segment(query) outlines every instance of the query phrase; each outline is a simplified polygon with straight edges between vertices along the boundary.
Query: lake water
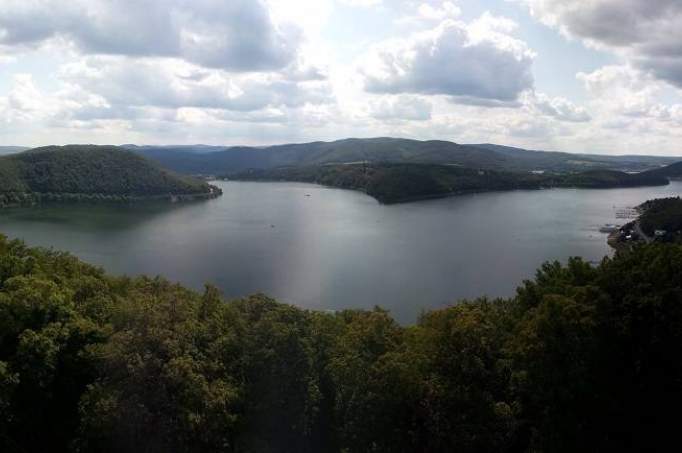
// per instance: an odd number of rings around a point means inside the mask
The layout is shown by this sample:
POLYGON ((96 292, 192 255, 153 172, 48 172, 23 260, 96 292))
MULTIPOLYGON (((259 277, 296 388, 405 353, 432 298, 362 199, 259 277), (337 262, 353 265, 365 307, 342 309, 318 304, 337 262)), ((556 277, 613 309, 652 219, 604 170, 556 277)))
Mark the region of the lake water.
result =
POLYGON ((682 195, 682 182, 674 182, 667 187, 602 190, 579 190, 565 189, 487 193, 390 206, 382 205, 362 193, 295 183, 218 182, 225 195, 215 200, 187 204, 120 206, 53 205, 0 211, 0 233, 23 239, 30 244, 66 250, 113 273, 162 275, 200 290, 206 281, 219 286, 229 298, 260 292, 302 307, 321 310, 381 306, 390 310, 400 322, 413 323, 422 310, 443 307, 460 299, 481 296, 510 296, 523 279, 530 278, 544 261, 580 256, 595 262, 611 252, 598 228, 605 223, 616 223, 615 209, 637 205, 651 198, 682 195))

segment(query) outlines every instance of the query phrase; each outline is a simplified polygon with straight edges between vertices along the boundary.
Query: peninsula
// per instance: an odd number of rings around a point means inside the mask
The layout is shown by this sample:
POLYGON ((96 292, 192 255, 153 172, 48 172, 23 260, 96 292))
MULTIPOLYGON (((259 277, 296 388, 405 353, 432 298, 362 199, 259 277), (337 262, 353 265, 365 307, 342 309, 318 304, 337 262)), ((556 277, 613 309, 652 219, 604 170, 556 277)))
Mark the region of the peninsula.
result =
POLYGON ((328 165, 252 170, 225 175, 226 179, 260 181, 291 181, 313 183, 332 187, 362 191, 373 197, 382 203, 388 204, 472 193, 523 189, 527 190, 562 187, 587 188, 610 188, 666 185, 670 182, 665 176, 646 172, 633 174, 612 170, 593 170, 574 173, 541 174, 530 172, 515 172, 465 168, 453 165, 368 163, 328 165))

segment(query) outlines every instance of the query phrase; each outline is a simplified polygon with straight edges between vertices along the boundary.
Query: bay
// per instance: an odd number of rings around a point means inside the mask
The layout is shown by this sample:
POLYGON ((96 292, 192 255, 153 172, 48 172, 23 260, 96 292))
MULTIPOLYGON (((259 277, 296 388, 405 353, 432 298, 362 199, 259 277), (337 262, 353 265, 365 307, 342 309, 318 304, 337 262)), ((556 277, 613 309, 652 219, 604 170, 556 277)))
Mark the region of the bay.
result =
POLYGON ((161 275, 200 290, 206 282, 217 286, 230 298, 261 292, 288 303, 316 310, 385 307, 402 323, 413 323, 422 310, 444 307, 464 298, 511 296, 523 279, 530 278, 542 263, 549 260, 565 261, 573 255, 595 262, 612 253, 598 227, 606 223, 623 223, 615 217, 616 210, 637 205, 651 198, 681 195, 682 181, 663 187, 601 190, 563 189, 487 193, 395 205, 382 205, 362 193, 294 183, 216 182, 225 194, 216 200, 183 204, 100 205, 58 204, 0 210, 0 233, 25 240, 28 244, 66 250, 113 273, 161 275))

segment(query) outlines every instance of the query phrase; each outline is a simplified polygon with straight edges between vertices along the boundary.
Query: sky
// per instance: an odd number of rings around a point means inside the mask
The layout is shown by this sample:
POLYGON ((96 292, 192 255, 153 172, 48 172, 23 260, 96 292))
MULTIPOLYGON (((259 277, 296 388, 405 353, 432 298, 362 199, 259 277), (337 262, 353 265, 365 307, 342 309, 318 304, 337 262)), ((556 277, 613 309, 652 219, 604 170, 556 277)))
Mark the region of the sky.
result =
POLYGON ((0 145, 34 146, 65 143, 262 145, 347 138, 388 136, 467 143, 494 143, 537 149, 610 154, 682 155, 682 0, 69 0, 0 0, 0 145))

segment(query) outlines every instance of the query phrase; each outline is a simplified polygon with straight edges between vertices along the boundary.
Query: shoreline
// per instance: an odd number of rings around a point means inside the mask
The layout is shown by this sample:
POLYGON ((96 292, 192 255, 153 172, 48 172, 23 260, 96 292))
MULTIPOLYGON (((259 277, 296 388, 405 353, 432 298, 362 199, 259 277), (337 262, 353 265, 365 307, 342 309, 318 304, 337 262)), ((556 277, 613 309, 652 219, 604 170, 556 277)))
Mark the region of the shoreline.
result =
POLYGON ((640 214, 637 218, 623 225, 617 230, 610 233, 607 238, 607 244, 612 248, 617 251, 631 250, 634 246, 648 244, 654 241, 654 239, 646 235, 642 230, 639 221, 642 214, 641 207, 640 205, 635 209, 638 209, 640 214), (622 238, 625 233, 624 230, 628 230, 630 234, 637 235, 636 239, 627 240, 623 241, 622 238))
POLYGON ((624 243, 619 240, 621 232, 620 229, 609 234, 607 238, 607 243, 610 247, 616 251, 622 251, 629 250, 630 248, 629 244, 624 243))
POLYGON ((524 191, 536 191, 556 189, 599 190, 605 190, 624 189, 648 187, 661 187, 669 185, 670 181, 666 184, 646 185, 638 185, 636 186, 628 185, 608 187, 590 187, 553 185, 536 187, 524 187, 504 189, 474 189, 430 194, 399 198, 388 200, 378 197, 363 188, 358 188, 338 186, 319 183, 314 181, 309 181, 294 179, 269 179, 229 178, 219 178, 218 181, 231 182, 254 182, 273 183, 282 182, 312 184, 321 187, 359 192, 363 193, 374 199, 381 204, 390 205, 423 201, 442 199, 453 197, 486 193, 524 191))
POLYGON ((214 199, 223 195, 222 189, 211 184, 208 192, 176 194, 172 193, 140 196, 136 195, 107 194, 97 193, 92 194, 78 193, 51 193, 29 192, 11 192, 0 195, 6 195, 12 197, 15 201, 7 203, 0 203, 0 209, 23 207, 29 207, 44 203, 57 203, 61 202, 68 203, 139 203, 159 201, 166 201, 173 203, 196 201, 214 199))

